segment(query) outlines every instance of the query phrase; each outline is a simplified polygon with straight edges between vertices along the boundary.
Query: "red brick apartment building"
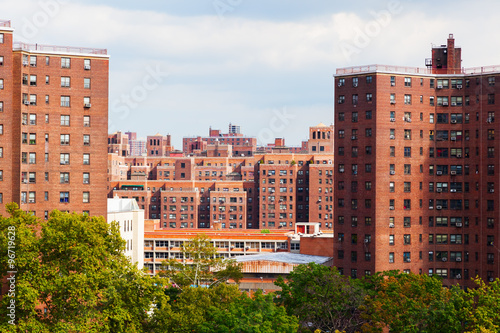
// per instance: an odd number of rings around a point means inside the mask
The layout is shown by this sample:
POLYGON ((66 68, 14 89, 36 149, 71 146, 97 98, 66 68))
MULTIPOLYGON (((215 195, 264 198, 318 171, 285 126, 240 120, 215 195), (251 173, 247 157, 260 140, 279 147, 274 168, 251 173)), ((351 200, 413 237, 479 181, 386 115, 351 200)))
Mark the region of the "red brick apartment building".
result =
POLYGON ((46 217, 51 210, 86 212, 92 215, 106 215, 107 145, 108 109, 108 67, 109 59, 106 50, 98 49, 52 46, 14 42, 10 21, 0 21, 0 189, 1 213, 5 213, 4 203, 17 202, 23 210, 32 211, 39 217, 46 217))
POLYGON ((147 218, 158 220, 158 227, 166 229, 261 229, 294 230, 296 222, 321 222, 321 227, 325 230, 331 230, 333 221, 333 154, 289 154, 256 155, 249 157, 122 157, 114 155, 109 161, 110 178, 109 197, 136 198, 140 207, 144 209, 147 218), (125 169, 127 173, 126 180, 121 176, 125 169))
POLYGON ((396 269, 418 273, 434 274, 443 277, 446 284, 468 284, 471 277, 478 276, 490 281, 500 276, 499 179, 499 140, 495 136, 499 129, 499 122, 494 120, 499 111, 500 66, 461 69, 461 49, 454 46, 454 35, 450 35, 446 45, 434 46, 424 69, 394 66, 373 65, 338 69, 335 76, 335 221, 335 265, 346 274, 357 277, 379 271, 396 269))
POLYGON ((219 130, 209 129, 209 137, 187 137, 183 138, 183 146, 182 150, 185 155, 189 155, 193 154, 200 155, 202 151, 207 150, 207 146, 217 144, 232 146, 232 151, 235 156, 252 156, 255 152, 257 148, 257 139, 252 137, 247 137, 240 133, 240 126, 229 124, 229 132, 224 134, 219 130))

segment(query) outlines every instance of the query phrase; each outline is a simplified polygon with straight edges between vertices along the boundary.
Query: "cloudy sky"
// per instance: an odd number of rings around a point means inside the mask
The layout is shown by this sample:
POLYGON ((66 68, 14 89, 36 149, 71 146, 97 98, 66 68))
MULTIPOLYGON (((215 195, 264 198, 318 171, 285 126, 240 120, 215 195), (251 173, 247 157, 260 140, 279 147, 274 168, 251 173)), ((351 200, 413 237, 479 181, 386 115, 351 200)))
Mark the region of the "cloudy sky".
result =
POLYGON ((431 44, 444 44, 449 33, 454 33, 457 45, 462 47, 463 67, 500 64, 500 41, 493 34, 500 29, 499 1, 433 1, 401 0, 397 1, 271 0, 116 0, 112 1, 82 0, 0 0, 2 19, 11 19, 17 40, 45 44, 106 48, 110 57, 110 84, 109 109, 110 131, 135 131, 140 136, 159 133, 172 135, 174 145, 179 149, 183 136, 207 135, 209 126, 226 132, 229 122, 240 125, 244 134, 256 137, 260 143, 270 142, 275 137, 285 137, 287 145, 298 145, 308 136, 308 127, 321 122, 330 125, 333 121, 333 89, 332 78, 336 68, 379 63, 424 67, 424 59, 430 56, 431 44))

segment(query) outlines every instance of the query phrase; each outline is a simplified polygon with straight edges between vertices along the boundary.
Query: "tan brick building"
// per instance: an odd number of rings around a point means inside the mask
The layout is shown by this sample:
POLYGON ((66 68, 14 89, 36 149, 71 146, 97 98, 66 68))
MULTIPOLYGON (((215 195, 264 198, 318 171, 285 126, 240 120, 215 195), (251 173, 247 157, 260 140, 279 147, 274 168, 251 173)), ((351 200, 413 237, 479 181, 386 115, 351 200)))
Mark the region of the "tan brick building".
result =
MULTIPOLYGON (((92 215, 106 215, 107 148, 108 105, 108 67, 109 59, 106 50, 85 48, 51 46, 14 42, 10 21, 0 21, 0 198, 2 203, 17 202, 23 210, 32 211, 39 217, 47 217, 48 212, 53 209, 65 211, 87 212, 92 215)), ((0 211, 5 212, 3 204, 0 211)))

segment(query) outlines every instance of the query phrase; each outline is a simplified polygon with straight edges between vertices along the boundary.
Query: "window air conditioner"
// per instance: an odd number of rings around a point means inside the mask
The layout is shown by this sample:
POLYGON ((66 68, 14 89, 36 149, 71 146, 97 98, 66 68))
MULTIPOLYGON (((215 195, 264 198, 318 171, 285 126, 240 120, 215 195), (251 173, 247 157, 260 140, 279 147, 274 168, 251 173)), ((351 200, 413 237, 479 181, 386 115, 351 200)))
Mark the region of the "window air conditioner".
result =
POLYGON ((439 205, 437 206, 436 207, 437 210, 441 210, 442 208, 443 207, 439 205))
POLYGON ((462 227, 462 223, 460 222, 458 222, 454 225, 456 225, 456 227, 462 227))

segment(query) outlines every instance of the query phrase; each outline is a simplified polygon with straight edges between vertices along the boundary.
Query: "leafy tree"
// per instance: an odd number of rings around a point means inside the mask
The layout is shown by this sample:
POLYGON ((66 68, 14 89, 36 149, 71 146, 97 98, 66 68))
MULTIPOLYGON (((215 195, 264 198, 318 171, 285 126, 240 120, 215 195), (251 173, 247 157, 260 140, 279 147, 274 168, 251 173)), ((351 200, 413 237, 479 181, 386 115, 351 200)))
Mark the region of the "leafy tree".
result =
POLYGON ((297 333, 298 321, 295 316, 288 316, 284 307, 275 305, 272 294, 264 295, 260 290, 254 294, 252 298, 248 297, 246 293, 241 294, 225 308, 216 306, 212 306, 208 309, 205 322, 199 326, 197 331, 201 333, 221 332, 262 333, 297 333))
POLYGON ((171 308, 164 311, 154 327, 154 332, 164 332, 175 333, 192 332, 207 333, 211 332, 260 333, 293 333, 297 331, 297 318, 287 315, 285 309, 274 304, 272 295, 262 295, 262 293, 256 293, 253 298, 241 293, 235 285, 219 284, 211 288, 193 287, 185 287, 175 301, 171 303, 171 308))
POLYGON ((467 332, 500 332, 500 280, 497 278, 494 282, 487 284, 479 278, 473 279, 477 285, 477 288, 472 288, 467 291, 466 297, 470 306, 467 309, 467 332))
MULTIPOLYGON (((15 267, 16 288, 15 295, 16 313, 15 326, 4 323, 0 324, 0 331, 63 332, 142 332, 168 304, 160 279, 150 277, 137 269, 123 254, 124 242, 120 237, 117 224, 109 224, 101 217, 90 217, 86 215, 71 214, 53 211, 48 221, 40 221, 36 218, 19 210, 16 204, 9 204, 8 209, 11 217, 0 217, 0 252, 8 253, 9 230, 15 230, 15 267), (47 308, 47 313, 37 310, 41 308, 47 308), (158 309, 150 312, 154 308, 158 309)), ((4 254, 0 258, 0 275, 4 277, 12 270, 4 254)), ((6 318, 6 305, 13 298, 3 297, 0 312, 1 317, 6 318)))
POLYGON ((235 259, 227 259, 219 257, 217 250, 209 238, 203 234, 199 234, 189 241, 184 243, 181 248, 184 255, 184 260, 180 261, 176 259, 172 258, 163 262, 161 275, 169 278, 171 282, 182 289, 188 286, 205 286, 210 287, 226 281, 232 279, 237 282, 242 278, 241 265, 236 263, 235 259))
POLYGON ((365 311, 364 316, 368 321, 363 327, 364 332, 382 332, 383 328, 388 327, 390 331, 407 333, 414 332, 463 332, 463 324, 466 318, 464 309, 468 306, 462 290, 457 286, 449 288, 443 287, 442 282, 439 278, 420 274, 405 274, 397 272, 389 272, 376 275, 372 280, 373 292, 371 296, 367 297, 366 305, 361 308, 365 311))
POLYGON ((311 263, 307 265, 299 265, 290 273, 286 282, 280 277, 275 284, 283 289, 277 293, 279 303, 284 305, 287 310, 288 314, 298 316, 301 330, 313 332, 317 330, 328 332, 340 331, 351 332, 358 330, 365 321, 361 316, 359 308, 363 303, 366 294, 360 282, 341 275, 336 268, 311 263))

